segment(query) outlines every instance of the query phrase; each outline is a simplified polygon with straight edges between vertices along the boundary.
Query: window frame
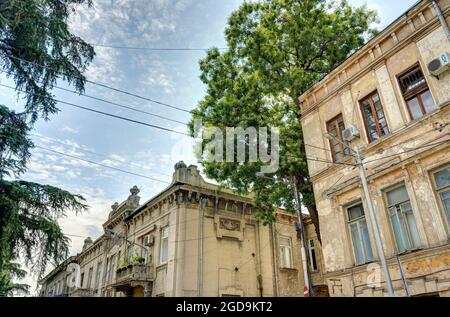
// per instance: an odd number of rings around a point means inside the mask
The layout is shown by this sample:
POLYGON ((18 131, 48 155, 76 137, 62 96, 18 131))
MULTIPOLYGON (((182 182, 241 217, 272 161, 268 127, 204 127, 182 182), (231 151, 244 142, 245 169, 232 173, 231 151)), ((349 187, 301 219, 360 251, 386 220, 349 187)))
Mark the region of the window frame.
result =
MULTIPOLYGON (((329 128, 329 125, 334 122, 335 122, 335 128, 337 133, 337 137, 339 140, 338 144, 343 157, 342 160, 344 160, 346 156, 348 156, 350 151, 346 151, 347 147, 344 146, 345 142, 342 137, 342 133, 343 131, 340 131, 339 124, 339 118, 342 118, 342 121, 344 125, 344 129, 345 131, 345 124, 344 119, 342 113, 339 113, 339 114, 330 119, 326 121, 326 129, 327 133, 331 135, 329 128)), ((336 158, 336 154, 335 149, 332 143, 332 140, 329 140, 329 144, 333 162, 339 162, 336 158)))
POLYGON ((442 201, 440 194, 442 192, 450 191, 450 185, 444 186, 446 187, 438 188, 438 187, 436 183, 435 174, 446 169, 450 169, 450 164, 444 164, 444 165, 437 168, 431 171, 430 174, 435 195, 438 202, 438 205, 440 210, 443 215, 444 221, 446 224, 447 232, 450 233, 450 209, 447 214, 447 212, 445 207, 442 201))
POLYGON ((427 114, 432 112, 426 112, 421 96, 424 92, 429 91, 437 110, 437 106, 432 95, 429 85, 422 67, 419 62, 418 62, 413 65, 407 68, 407 69, 396 75, 397 81, 400 91, 402 97, 404 101, 409 114, 410 120, 415 121, 413 120, 418 120, 427 114), (416 68, 419 68, 423 76, 425 83, 406 94, 403 92, 401 78, 416 68), (421 117, 415 119, 412 114, 409 104, 409 102, 416 98, 417 98, 420 109, 422 113, 421 117))
POLYGON ((293 252, 292 241, 291 237, 287 236, 280 236, 279 240, 280 260, 280 268, 285 269, 295 269, 293 252), (289 265, 285 265, 285 259, 283 249, 285 249, 289 250, 289 262, 291 263, 286 263, 289 265), (284 239, 288 241, 288 245, 285 245, 281 243, 282 239, 284 239))
POLYGON ((93 288, 92 287, 92 281, 94 272, 94 268, 95 267, 91 266, 88 271, 87 286, 86 288, 89 289, 93 288))
MULTIPOLYGON (((395 247, 398 253, 401 254, 412 252, 422 249, 422 238, 420 234, 418 225, 411 200, 410 193, 409 193, 405 182, 402 182, 395 185, 386 188, 382 190, 383 194, 383 198, 385 205, 389 223, 393 234, 393 239, 395 247), (414 246, 412 237, 407 236, 412 248, 407 248, 402 251, 399 249, 399 245, 392 220, 391 211, 390 213, 390 208, 398 205, 400 208, 398 210, 396 206, 396 215, 397 219, 400 223, 398 216, 398 212, 403 212, 403 211, 400 206, 406 203, 409 203, 411 210, 411 214, 413 215, 415 224, 417 231, 418 239, 420 242, 420 246, 414 246), (403 186, 408 196, 408 200, 399 202, 394 205, 389 205, 387 193, 395 190, 403 186)), ((409 224, 405 224, 407 225, 407 232, 405 232, 410 234, 411 229, 409 228, 409 224)), ((401 232, 403 239, 404 232, 401 232)))
POLYGON ((97 264, 96 268, 95 281, 94 289, 98 290, 100 288, 101 282, 102 268, 103 264, 102 261, 99 261, 97 264))
POLYGON ((375 256, 372 244, 372 240, 370 236, 370 232, 367 220, 363 202, 362 201, 358 201, 347 205, 344 208, 346 216, 347 228, 351 244, 355 266, 365 265, 371 263, 375 260, 375 256), (356 223, 358 229, 359 241, 362 247, 363 252, 364 260, 363 262, 357 262, 357 260, 353 238, 351 232, 351 224, 356 223), (360 227, 361 220, 365 220, 368 233, 368 237, 372 255, 372 259, 369 259, 364 243, 360 227), (360 205, 362 206, 363 215, 356 218, 350 219, 349 210, 360 205))
POLYGON ((308 239, 308 252, 310 261, 310 268, 312 272, 317 272, 319 269, 318 261, 317 256, 315 240, 313 239, 308 239), (314 251, 314 260, 313 262, 313 258, 312 254, 314 251), (313 242, 313 244, 311 247, 311 242, 313 242), (315 266, 314 268, 314 263, 315 261, 315 266))
POLYGON ((364 125, 368 141, 370 143, 374 142, 390 134, 390 131, 387 119, 384 110, 383 104, 381 101, 381 97, 377 90, 375 90, 359 100, 359 104, 361 113, 364 123, 364 125), (370 109, 375 122, 376 130, 379 139, 372 139, 367 119, 365 115, 363 102, 368 100, 370 109), (382 131, 379 125, 378 111, 376 111, 375 104, 371 98, 376 95, 377 95, 381 105, 381 110, 382 110, 385 122, 386 122, 387 134, 382 135, 382 131))
POLYGON ((159 251, 159 263, 162 264, 166 263, 168 262, 168 258, 169 240, 169 226, 164 226, 166 227, 161 228, 160 236, 159 251), (166 253, 166 257, 167 258, 163 259, 163 241, 167 241, 166 247, 167 247, 166 253), (167 236, 163 236, 164 232, 167 232, 167 236))

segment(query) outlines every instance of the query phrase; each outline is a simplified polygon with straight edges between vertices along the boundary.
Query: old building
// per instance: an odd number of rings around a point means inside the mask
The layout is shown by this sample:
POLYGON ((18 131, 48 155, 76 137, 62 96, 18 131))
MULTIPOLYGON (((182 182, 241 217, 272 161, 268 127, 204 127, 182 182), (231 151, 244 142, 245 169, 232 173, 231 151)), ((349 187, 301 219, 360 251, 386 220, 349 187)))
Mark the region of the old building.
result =
MULTIPOLYGON (((182 161, 175 165, 172 183, 160 193, 144 203, 140 204, 139 189, 135 186, 130 190, 131 194, 124 202, 114 204, 107 220, 103 225, 105 233, 94 241, 86 239, 81 253, 76 256, 77 266, 59 267, 42 280, 41 296, 137 296, 303 296, 303 273, 296 228, 295 216, 277 210, 277 221, 270 227, 255 218, 255 208, 250 197, 239 196, 230 191, 205 182, 194 165, 186 166, 182 161), (67 287, 58 288, 58 281, 65 278, 67 287)), ((314 285, 324 285, 321 276, 322 260, 316 237, 309 218, 305 216, 306 227, 308 232, 309 254, 314 285)))
POLYGON ((324 262, 323 275, 327 282, 331 296, 382 296, 387 294, 386 282, 381 268, 370 218, 353 152, 356 145, 360 148, 383 247, 396 296, 411 295, 450 296, 450 141, 450 73, 448 67, 450 52, 450 37, 447 26, 450 20, 450 0, 420 1, 300 97, 302 123, 307 156, 327 162, 312 160, 308 162, 319 214, 324 262), (439 12, 446 18, 439 19, 439 12))

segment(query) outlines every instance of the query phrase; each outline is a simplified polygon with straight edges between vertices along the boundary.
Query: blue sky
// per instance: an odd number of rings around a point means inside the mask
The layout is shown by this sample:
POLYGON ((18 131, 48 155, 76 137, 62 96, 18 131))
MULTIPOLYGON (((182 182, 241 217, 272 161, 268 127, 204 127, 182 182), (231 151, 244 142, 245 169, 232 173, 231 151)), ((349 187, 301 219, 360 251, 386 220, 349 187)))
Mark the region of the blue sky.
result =
MULTIPOLYGON (((96 0, 92 9, 82 8, 71 20, 71 29, 90 43, 116 46, 190 48, 225 47, 223 32, 228 16, 243 0, 96 0)), ((142 126, 88 112, 65 105, 60 105, 60 112, 48 121, 39 121, 33 131, 42 137, 33 137, 36 144, 59 151, 169 182, 175 162, 182 159, 188 164, 196 164, 192 151, 192 143, 187 137, 142 126)), ((99 82, 189 110, 202 98, 204 87, 200 80, 198 62, 206 54, 201 51, 160 51, 128 50, 96 47, 97 56, 87 72, 88 79, 99 82)), ((164 188, 167 184, 110 170, 39 149, 35 149, 25 179, 53 185, 84 195, 92 209, 88 213, 76 216, 72 214, 59 222, 66 233, 82 236, 98 237, 112 205, 115 201, 121 201, 129 195, 129 188, 136 184, 141 190, 141 202, 146 200, 164 188)), ((190 119, 187 113, 167 108, 93 85, 87 84, 85 93, 185 122, 190 119)), ((183 125, 137 113, 76 95, 55 90, 55 98, 100 110, 181 131, 186 131, 183 125)), ((390 1, 386 0, 350 0, 353 5, 366 4, 380 13, 380 29, 391 22, 417 1, 413 0, 390 1)), ((13 91, 0 86, 0 101, 7 105, 20 104, 13 91)), ((81 251, 83 238, 72 237, 71 254, 81 251)), ((2 75, 0 79, 2 83, 10 82, 2 75)), ((34 279, 30 276, 26 281, 34 284, 34 279)))

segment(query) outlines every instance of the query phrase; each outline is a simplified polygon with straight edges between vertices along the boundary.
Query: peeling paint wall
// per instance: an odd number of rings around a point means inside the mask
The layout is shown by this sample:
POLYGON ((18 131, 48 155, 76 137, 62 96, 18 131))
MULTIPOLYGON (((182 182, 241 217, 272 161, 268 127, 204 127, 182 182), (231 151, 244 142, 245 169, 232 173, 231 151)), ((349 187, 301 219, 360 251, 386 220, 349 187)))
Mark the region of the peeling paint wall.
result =
MULTIPOLYGON (((450 52, 450 45, 437 18, 426 1, 421 1, 410 11, 405 19, 400 19, 313 87, 304 95, 300 97, 302 115, 301 120, 305 133, 305 143, 330 145, 323 135, 326 131, 326 121, 341 113, 346 127, 352 124, 360 131, 360 137, 350 142, 350 147, 359 146, 363 155, 370 193, 385 255, 388 261, 397 297, 405 293, 397 261, 398 246, 385 193, 396 186, 405 186, 418 232, 419 248, 399 255, 412 295, 435 294, 448 297, 450 284, 449 257, 450 226, 434 186, 432 173, 436 170, 450 165, 450 70, 438 78, 431 77, 427 69, 428 63, 443 51, 450 52), (436 106, 435 110, 416 120, 412 120, 401 91, 397 76, 417 63, 421 68, 436 106), (374 91, 378 92, 387 122, 389 134, 370 144, 359 102, 366 96, 374 91), (335 82, 335 78, 339 78, 339 84, 325 94, 315 94, 330 82, 335 82)), ((350 166, 308 162, 319 214, 324 264, 324 274, 331 296, 383 296, 387 294, 375 241, 375 235, 357 170, 350 166), (356 266, 351 233, 349 231, 347 208, 356 202, 361 202, 364 208, 371 248, 374 256, 374 262, 356 266)), ((320 154, 332 161, 329 151, 306 148, 308 156, 320 154)), ((450 1, 438 1, 443 11, 450 16, 450 1)), ((354 163, 354 158, 349 157, 343 161, 347 164, 354 163)))

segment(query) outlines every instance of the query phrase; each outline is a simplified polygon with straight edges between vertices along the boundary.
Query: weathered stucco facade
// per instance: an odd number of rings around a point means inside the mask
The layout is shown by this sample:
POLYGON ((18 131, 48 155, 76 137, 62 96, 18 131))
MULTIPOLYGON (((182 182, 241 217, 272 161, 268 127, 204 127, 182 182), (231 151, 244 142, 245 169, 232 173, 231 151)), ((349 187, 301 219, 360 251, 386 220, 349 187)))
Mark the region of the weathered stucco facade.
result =
MULTIPOLYGON (((324 262, 323 272, 331 296, 383 296, 388 292, 380 266, 371 223, 359 176, 351 150, 344 150, 337 139, 351 147, 360 146, 376 217, 396 296, 405 295, 405 286, 399 268, 403 269, 410 295, 432 295, 449 296, 450 280, 449 212, 450 174, 450 70, 440 74, 438 79, 430 74, 426 65, 444 53, 450 53, 450 43, 430 1, 421 1, 350 57, 346 61, 300 97, 302 123, 307 156, 335 163, 310 160, 308 164, 319 214, 324 262), (343 130, 354 127, 360 134, 353 139, 344 137, 343 130)), ((450 0, 437 1, 448 23, 450 19, 450 0)))
MULTIPOLYGON (((141 205, 137 187, 131 189, 131 195, 121 204, 114 204, 108 220, 103 225, 106 234, 94 241, 86 239, 83 251, 71 260, 79 266, 72 265, 67 272, 67 262, 57 268, 41 281, 41 296, 137 296, 286 296, 303 296, 303 274, 295 221, 296 217, 281 211, 277 212, 277 222, 267 226, 255 218, 255 208, 250 197, 243 197, 205 182, 194 165, 187 167, 182 161, 175 165, 172 184, 156 196, 141 205), (59 280, 65 280, 65 285, 60 284, 59 280)), ((322 261, 319 248, 314 251, 317 267, 313 274, 315 285, 323 284, 320 274, 322 261)), ((311 223, 306 216, 307 229, 311 240, 317 240, 311 223)))

